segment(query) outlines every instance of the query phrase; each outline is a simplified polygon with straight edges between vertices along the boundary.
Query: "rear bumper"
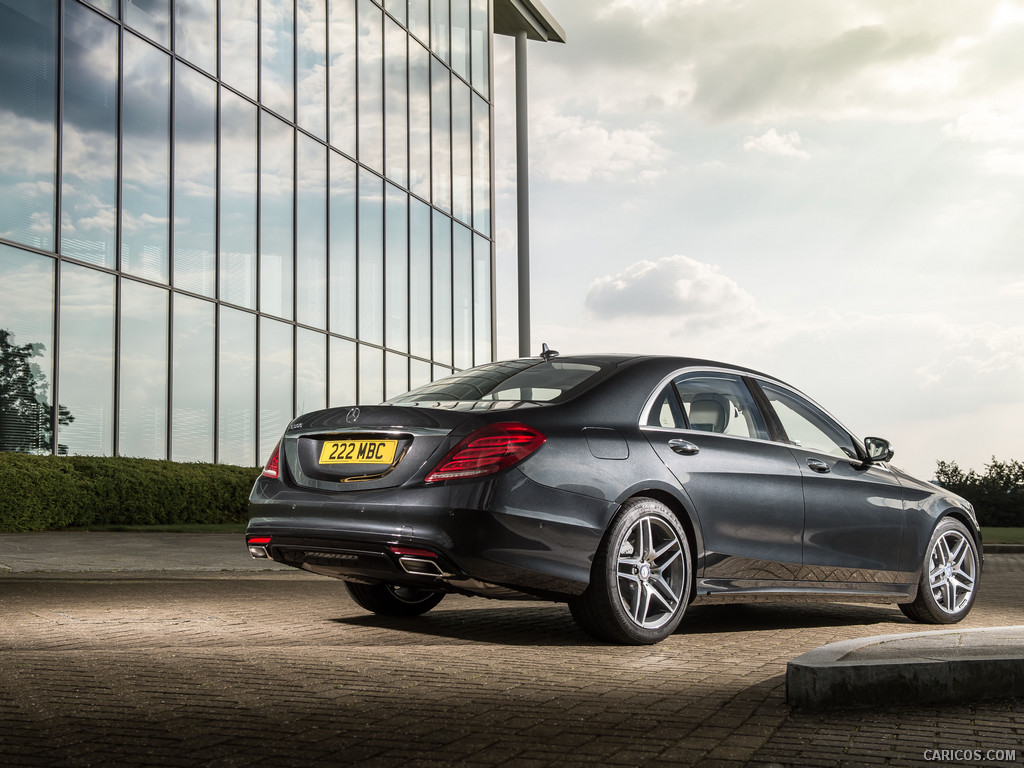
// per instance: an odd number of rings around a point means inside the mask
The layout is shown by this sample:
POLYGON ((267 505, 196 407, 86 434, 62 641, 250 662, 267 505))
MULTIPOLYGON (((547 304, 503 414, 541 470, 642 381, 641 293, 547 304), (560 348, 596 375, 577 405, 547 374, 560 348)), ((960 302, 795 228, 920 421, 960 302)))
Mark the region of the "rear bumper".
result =
POLYGON ((331 493, 292 488, 280 480, 259 479, 250 498, 250 522, 246 537, 269 536, 266 553, 276 561, 335 578, 504 596, 492 589, 493 585, 539 597, 558 599, 580 594, 588 585, 592 560, 614 508, 608 501, 540 486, 513 469, 485 482, 331 493), (425 549, 436 556, 424 558, 437 566, 422 566, 422 573, 409 573, 419 567, 391 551, 392 546, 425 549))

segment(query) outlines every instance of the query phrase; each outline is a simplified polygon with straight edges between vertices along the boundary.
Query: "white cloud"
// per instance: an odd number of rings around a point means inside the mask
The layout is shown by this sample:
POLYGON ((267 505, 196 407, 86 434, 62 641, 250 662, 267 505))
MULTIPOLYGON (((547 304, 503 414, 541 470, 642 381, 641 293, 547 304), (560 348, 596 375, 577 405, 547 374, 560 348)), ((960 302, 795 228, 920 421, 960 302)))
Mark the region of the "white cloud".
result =
POLYGON ((719 268, 682 255, 676 255, 653 262, 644 260, 634 263, 621 273, 602 277, 592 283, 587 292, 585 302, 587 308, 594 317, 604 320, 626 317, 665 317, 691 328, 714 328, 737 324, 745 325, 759 318, 753 297, 730 278, 720 273, 719 268))
POLYGON ((551 111, 543 111, 531 120, 531 134, 537 138, 531 158, 531 169, 536 173, 556 181, 571 183, 585 182, 595 177, 612 177, 624 181, 645 181, 650 179, 652 173, 657 174, 670 153, 657 142, 658 127, 652 124, 640 125, 634 128, 620 129, 610 127, 598 120, 584 118, 577 115, 566 115, 551 111))
POLYGON ((746 151, 754 151, 769 154, 789 157, 806 158, 811 157, 805 150, 801 149, 802 139, 797 131, 792 131, 785 134, 779 134, 775 128, 771 128, 759 137, 747 136, 742 147, 746 151))

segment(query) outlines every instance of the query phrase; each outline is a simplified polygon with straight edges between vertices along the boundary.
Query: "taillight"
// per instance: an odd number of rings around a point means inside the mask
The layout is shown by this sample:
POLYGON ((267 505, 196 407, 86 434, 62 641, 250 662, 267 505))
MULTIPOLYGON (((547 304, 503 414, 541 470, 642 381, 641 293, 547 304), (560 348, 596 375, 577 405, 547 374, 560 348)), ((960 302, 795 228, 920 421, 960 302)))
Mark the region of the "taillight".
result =
POLYGON ((425 478, 427 483, 455 479, 477 478, 498 472, 526 458, 538 449, 547 439, 542 433, 524 424, 518 423, 498 423, 477 430, 459 442, 425 478))
POLYGON ((271 478, 279 478, 279 460, 280 442, 275 447, 262 472, 263 476, 271 478))

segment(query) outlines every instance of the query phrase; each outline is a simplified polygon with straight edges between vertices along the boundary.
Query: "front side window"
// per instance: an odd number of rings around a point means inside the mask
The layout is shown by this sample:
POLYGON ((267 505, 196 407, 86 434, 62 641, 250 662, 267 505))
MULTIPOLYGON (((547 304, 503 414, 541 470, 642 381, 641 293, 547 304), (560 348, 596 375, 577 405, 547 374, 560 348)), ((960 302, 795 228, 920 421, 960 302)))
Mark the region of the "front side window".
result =
POLYGON ((823 453, 838 457, 856 459, 858 455, 854 442, 850 435, 823 412, 809 402, 791 392, 767 383, 762 382, 761 387, 785 432, 785 436, 789 443, 805 450, 823 453))
POLYGON ((728 374, 688 374, 677 378, 665 387, 655 401, 648 417, 648 425, 657 427, 694 430, 748 438, 768 439, 767 429, 750 393, 741 377, 728 374))

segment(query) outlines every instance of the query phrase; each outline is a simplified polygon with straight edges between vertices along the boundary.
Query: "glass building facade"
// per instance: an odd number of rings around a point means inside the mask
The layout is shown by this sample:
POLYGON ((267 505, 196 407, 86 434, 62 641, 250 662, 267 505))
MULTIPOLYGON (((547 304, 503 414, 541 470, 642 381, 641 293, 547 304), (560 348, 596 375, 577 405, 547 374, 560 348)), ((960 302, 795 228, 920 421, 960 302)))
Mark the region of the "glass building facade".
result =
POLYGON ((116 455, 256 465, 266 458, 287 422, 299 413, 331 405, 374 403, 457 369, 491 360, 494 352, 492 97, 493 6, 490 0, 0 0, 0 319, 0 450, 64 454, 116 455))

